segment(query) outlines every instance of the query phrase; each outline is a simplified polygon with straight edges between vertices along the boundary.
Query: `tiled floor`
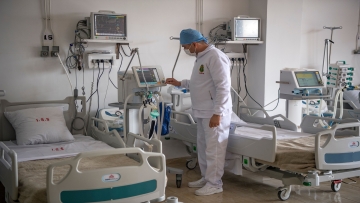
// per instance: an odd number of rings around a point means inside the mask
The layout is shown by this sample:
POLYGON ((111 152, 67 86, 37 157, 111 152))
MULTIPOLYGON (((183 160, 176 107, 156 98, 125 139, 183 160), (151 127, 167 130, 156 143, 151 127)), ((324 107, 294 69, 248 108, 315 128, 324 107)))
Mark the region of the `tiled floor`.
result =
MULTIPOLYGON (((224 193, 207 196, 195 196, 194 194, 195 188, 187 188, 187 182, 196 180, 200 178, 200 171, 198 167, 193 170, 188 170, 185 166, 186 159, 184 158, 178 159, 168 160, 167 166, 171 167, 180 168, 184 170, 183 180, 181 189, 176 187, 175 176, 174 174, 168 174, 168 182, 166 190, 166 197, 173 196, 178 197, 180 202, 189 203, 256 203, 260 202, 271 203, 280 203, 280 202, 277 196, 277 188, 283 186, 280 181, 273 179, 259 176, 254 173, 244 171, 244 176, 238 176, 226 172, 223 178, 224 186, 224 193)), ((326 182, 317 187, 293 186, 290 198, 285 202, 294 203, 329 203, 333 202, 338 203, 360 203, 360 183, 352 184, 342 184, 341 190, 336 193, 331 191, 330 182, 326 182)), ((4 202, 4 190, 2 185, 0 183, 0 203, 4 202)), ((360 178, 353 178, 359 182, 360 178)))
MULTIPOLYGON (((196 180, 200 178, 200 171, 198 167, 194 170, 190 171, 185 166, 186 159, 174 159, 168 161, 167 165, 170 167, 180 168, 184 170, 183 180, 181 188, 177 188, 175 182, 175 175, 171 174, 168 174, 168 184, 166 190, 166 196, 177 196, 180 202, 189 203, 243 203, 263 202, 270 203, 281 202, 277 196, 277 188, 283 186, 279 180, 259 176, 254 173, 244 171, 244 176, 239 176, 226 172, 223 178, 224 186, 224 193, 207 196, 195 196, 194 194, 195 188, 187 188, 187 182, 196 180)), ((293 186, 290 198, 285 202, 294 203, 318 203, 322 202, 327 203, 333 202, 340 203, 360 203, 360 183, 352 184, 342 184, 340 191, 336 193, 331 190, 330 186, 330 182, 326 182, 317 187, 293 186)), ((357 181, 360 182, 360 178, 353 178, 357 181)))

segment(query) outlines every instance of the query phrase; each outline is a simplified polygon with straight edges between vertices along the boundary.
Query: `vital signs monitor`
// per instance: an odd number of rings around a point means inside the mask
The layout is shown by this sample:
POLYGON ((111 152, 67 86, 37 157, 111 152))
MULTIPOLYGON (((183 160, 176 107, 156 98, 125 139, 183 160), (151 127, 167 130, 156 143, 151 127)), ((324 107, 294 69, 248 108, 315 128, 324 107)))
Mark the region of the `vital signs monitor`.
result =
POLYGON ((234 17, 229 23, 228 28, 231 33, 231 40, 235 41, 244 40, 251 40, 260 41, 261 35, 261 21, 259 18, 255 18, 245 17, 247 18, 241 17, 234 17))
POLYGON ((92 12, 90 17, 91 25, 91 39, 99 39, 104 40, 109 39, 126 40, 127 38, 127 15, 125 14, 116 14, 115 12, 111 11, 100 11, 98 12, 92 12))

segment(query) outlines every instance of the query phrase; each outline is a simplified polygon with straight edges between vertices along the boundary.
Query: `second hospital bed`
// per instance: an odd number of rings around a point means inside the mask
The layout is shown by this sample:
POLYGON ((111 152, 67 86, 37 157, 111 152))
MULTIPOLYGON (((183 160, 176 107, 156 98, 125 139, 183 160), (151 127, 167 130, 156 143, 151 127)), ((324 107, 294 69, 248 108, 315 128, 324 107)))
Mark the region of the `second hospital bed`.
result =
MULTIPOLYGON (((227 151, 229 155, 226 159, 240 159, 240 163, 232 164, 231 172, 244 168, 253 172, 281 180, 285 186, 278 190, 278 199, 285 200, 290 197, 291 185, 319 186, 320 182, 332 181, 331 187, 333 191, 339 191, 341 186, 342 179, 360 175, 360 136, 359 131, 360 123, 355 119, 347 119, 346 121, 336 120, 332 120, 337 123, 344 122, 334 126, 329 130, 320 129, 316 127, 317 117, 306 116, 301 126, 306 133, 293 132, 297 130, 297 126, 281 115, 277 115, 271 117, 264 111, 265 117, 255 117, 248 114, 240 114, 240 118, 247 123, 238 124, 234 123, 231 126, 227 151)), ((197 125, 190 113, 174 112, 174 114, 185 116, 187 117, 188 122, 180 121, 176 118, 172 118, 170 124, 173 130, 169 137, 189 143, 194 147, 196 146, 196 131, 197 125)), ((187 166, 195 166, 191 161, 196 161, 195 152, 192 159, 187 164, 187 166)))
MULTIPOLYGON (((119 149, 115 149, 103 142, 95 140, 91 136, 78 135, 83 130, 75 130, 74 141, 35 145, 17 145, 15 139, 15 133, 11 125, 4 116, 2 112, 36 107, 65 105, 68 109, 63 112, 66 123, 70 131, 73 119, 77 116, 81 117, 85 116, 83 112, 74 113, 74 97, 69 97, 64 100, 56 101, 23 102, 13 103, 1 99, 0 134, 0 175, 0 180, 5 188, 6 202, 12 202, 16 201, 23 202, 49 203, 58 202, 74 202, 78 203, 85 202, 159 202, 165 200, 165 186, 166 182, 165 167, 165 158, 162 153, 148 152, 132 147, 119 149), (137 162, 126 155, 135 154, 141 158, 137 162)), ((153 145, 161 152, 161 142, 156 140, 148 140, 153 145)), ((79 101, 85 104, 85 97, 78 97, 79 101)), ((119 134, 114 134, 115 137, 120 138, 119 134)), ((118 145, 123 145, 120 141, 118 145)))

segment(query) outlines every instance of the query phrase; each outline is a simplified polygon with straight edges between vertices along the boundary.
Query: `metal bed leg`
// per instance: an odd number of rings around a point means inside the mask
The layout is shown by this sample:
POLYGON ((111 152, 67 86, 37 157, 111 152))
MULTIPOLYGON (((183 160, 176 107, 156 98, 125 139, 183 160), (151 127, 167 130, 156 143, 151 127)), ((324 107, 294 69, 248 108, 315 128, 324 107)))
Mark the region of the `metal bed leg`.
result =
POLYGON ((167 173, 174 174, 176 174, 176 182, 177 188, 180 188, 182 183, 182 180, 183 170, 170 167, 168 167, 166 168, 167 172, 167 173))

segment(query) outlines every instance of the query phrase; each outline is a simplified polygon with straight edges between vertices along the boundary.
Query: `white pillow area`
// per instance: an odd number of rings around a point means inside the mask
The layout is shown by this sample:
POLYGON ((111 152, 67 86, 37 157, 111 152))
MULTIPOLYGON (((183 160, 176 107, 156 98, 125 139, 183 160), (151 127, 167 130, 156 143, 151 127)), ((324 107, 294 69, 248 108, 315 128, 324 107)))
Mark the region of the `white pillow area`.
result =
POLYGON ((12 112, 4 112, 5 117, 9 120, 15 130, 16 134, 17 144, 20 145, 25 145, 44 144, 61 142, 74 140, 74 138, 66 126, 66 124, 63 113, 63 106, 57 107, 50 107, 32 108, 14 111, 12 112))
POLYGON ((345 91, 343 96, 345 100, 349 100, 353 102, 354 103, 356 107, 360 109, 359 95, 360 91, 360 90, 351 90, 349 91, 345 91))

